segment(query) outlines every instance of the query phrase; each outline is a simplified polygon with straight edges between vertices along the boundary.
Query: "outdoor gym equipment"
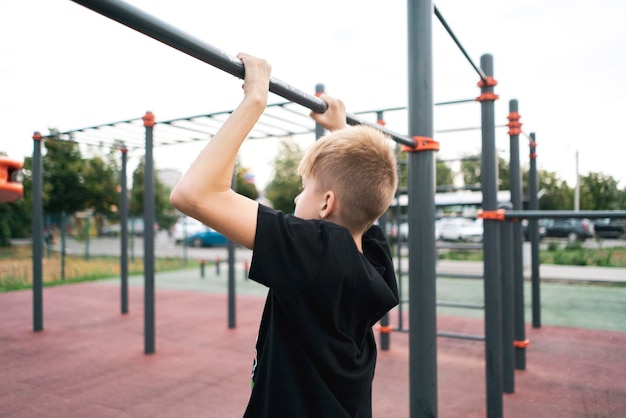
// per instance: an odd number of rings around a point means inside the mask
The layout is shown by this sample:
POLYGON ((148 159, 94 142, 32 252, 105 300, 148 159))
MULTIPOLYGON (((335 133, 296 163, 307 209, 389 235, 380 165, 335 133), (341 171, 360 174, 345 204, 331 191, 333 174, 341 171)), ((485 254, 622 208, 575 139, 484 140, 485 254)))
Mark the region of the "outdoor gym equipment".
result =
POLYGON ((12 202, 18 200, 23 194, 23 174, 22 170, 23 166, 22 162, 18 160, 6 157, 0 157, 0 202, 12 202))

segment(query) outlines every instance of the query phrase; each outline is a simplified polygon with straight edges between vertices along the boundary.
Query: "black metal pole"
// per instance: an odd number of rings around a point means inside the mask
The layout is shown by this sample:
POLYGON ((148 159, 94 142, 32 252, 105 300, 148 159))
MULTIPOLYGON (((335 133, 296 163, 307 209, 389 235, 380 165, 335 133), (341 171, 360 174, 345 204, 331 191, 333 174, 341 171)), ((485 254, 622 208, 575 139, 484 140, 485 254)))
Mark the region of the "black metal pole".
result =
MULTIPOLYGON (((485 322, 485 336, 487 411, 487 417, 502 417, 503 413, 502 384, 502 318, 499 254, 499 224, 497 220, 486 218, 484 222, 484 235, 483 244, 484 266, 485 322)), ((496 98, 494 91, 495 82, 481 82, 481 94, 480 98, 481 108, 482 143, 481 174, 481 184, 483 196, 482 210, 487 213, 497 210, 498 173, 495 140, 495 119, 494 102, 496 98)), ((481 67, 489 80, 493 80, 493 60, 491 55, 487 54, 481 56, 481 67)))
MULTIPOLYGON (((434 223, 435 219, 435 149, 425 149, 409 153, 408 172, 408 182, 409 268, 409 318, 410 328, 409 339, 410 417, 434 417, 438 415, 437 394, 437 341, 436 318, 436 253, 434 223)), ((408 34, 408 104, 409 132, 412 137, 433 139, 433 108, 432 27, 433 5, 432 0, 407 0, 408 34)))
MULTIPOLYGON (((538 223, 537 219, 529 219, 529 228, 531 247, 531 274, 532 326, 535 328, 541 328, 540 288, 540 276, 539 265, 540 261, 539 257, 540 249, 538 223)), ((538 195, 538 177, 536 159, 536 148, 535 133, 531 133, 529 145, 530 150, 529 189, 529 210, 539 210, 538 195)))
MULTIPOLYGON (((325 130, 323 126, 317 123, 315 123, 315 137, 317 141, 319 139, 325 134, 325 130)), ((324 84, 318 83, 315 87, 315 93, 318 98, 320 94, 324 93, 325 89, 325 88, 324 84)))
POLYGON ((144 194, 143 198, 144 208, 144 230, 143 234, 144 244, 144 350, 146 354, 151 354, 155 352, 155 293, 154 248, 155 203, 155 186, 153 152, 153 133, 155 122, 154 116, 151 112, 147 112, 143 117, 143 121, 145 129, 145 156, 144 179, 144 194))
POLYGON ((121 163, 120 182, 121 186, 120 203, 120 222, 121 227, 120 234, 121 238, 120 249, 120 261, 121 283, 121 313, 125 314, 129 312, 128 303, 128 230, 128 197, 127 174, 127 147, 120 148, 121 156, 121 163))
POLYGON ((514 372, 515 368, 514 353, 514 289, 513 282, 514 276, 513 253, 513 227, 514 222, 501 222, 499 226, 501 247, 500 261, 502 314, 502 356, 503 378, 503 389, 504 393, 515 393, 515 379, 514 372))
MULTIPOLYGON (((118 0, 72 0, 72 1, 144 34, 167 45, 241 79, 244 77, 244 67, 240 60, 215 47, 188 34, 161 20, 156 18, 129 4, 118 0)), ((318 113, 324 113, 327 108, 327 104, 319 98, 304 92, 282 81, 272 77, 270 81, 270 91, 288 100, 306 107, 318 113)), ((349 124, 354 125, 360 124, 373 126, 391 136, 395 141, 410 146, 414 145, 413 140, 405 136, 364 120, 355 115, 347 113, 346 117, 349 124)))
MULTIPOLYGON (((525 341, 525 321, 523 259, 523 234, 521 220, 517 219, 512 225, 513 231, 513 281, 514 313, 513 311, 514 337, 514 341, 525 341)), ((523 203, 522 178, 520 164, 520 157, 519 136, 521 132, 521 127, 518 103, 518 100, 510 100, 509 105, 509 118, 510 160, 509 168, 510 170, 510 186, 512 210, 523 210, 523 203)), ((526 349, 522 347, 514 347, 515 363, 515 368, 521 370, 525 370, 526 366, 526 349)))
POLYGON ((41 147, 42 137, 39 132, 35 132, 32 137, 33 141, 32 174, 32 254, 33 276, 33 331, 43 331, 43 269, 42 265, 43 251, 43 176, 41 147))
MULTIPOLYGON (((236 298, 235 275, 235 265, 236 261, 235 250, 235 243, 229 239, 227 242, 228 264, 228 302, 227 306, 228 312, 228 328, 232 329, 236 328, 236 298)), ((231 183, 231 187, 235 192, 237 189, 237 167, 235 167, 233 171, 233 177, 231 183)))
POLYGON ((626 218, 626 211, 622 210, 607 210, 587 211, 565 210, 524 210, 522 211, 506 211, 504 214, 505 219, 509 220, 518 218, 523 219, 531 219, 570 218, 574 218, 578 219, 587 218, 591 219, 608 218, 626 218))

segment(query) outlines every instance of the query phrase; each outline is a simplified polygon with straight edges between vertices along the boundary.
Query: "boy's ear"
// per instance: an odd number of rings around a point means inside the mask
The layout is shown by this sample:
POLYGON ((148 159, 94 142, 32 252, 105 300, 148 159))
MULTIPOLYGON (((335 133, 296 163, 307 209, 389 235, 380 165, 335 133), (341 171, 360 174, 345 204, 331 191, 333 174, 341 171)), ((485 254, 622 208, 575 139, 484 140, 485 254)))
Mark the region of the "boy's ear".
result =
POLYGON ((335 211, 336 201, 335 196, 333 191, 327 191, 324 195, 324 203, 320 211, 320 216, 322 219, 326 219, 335 211))

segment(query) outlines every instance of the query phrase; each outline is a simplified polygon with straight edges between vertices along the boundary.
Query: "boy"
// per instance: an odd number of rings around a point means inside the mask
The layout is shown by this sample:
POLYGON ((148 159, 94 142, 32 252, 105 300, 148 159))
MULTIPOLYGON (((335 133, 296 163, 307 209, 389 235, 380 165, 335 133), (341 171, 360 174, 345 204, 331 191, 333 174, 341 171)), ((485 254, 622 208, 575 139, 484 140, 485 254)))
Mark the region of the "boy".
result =
POLYGON ((199 220, 254 252, 248 277, 269 287, 256 345, 252 374, 252 392, 244 417, 368 417, 372 416, 371 393, 376 357, 376 347, 372 326, 398 302, 395 274, 388 244, 380 228, 372 225, 389 206, 397 185, 395 158, 383 135, 372 127, 347 127, 343 103, 326 95, 321 96, 330 106, 325 114, 311 114, 314 119, 331 131, 329 135, 317 141, 305 155, 299 167, 304 189, 295 199, 296 207, 294 216, 287 216, 233 192, 230 187, 236 155, 241 144, 263 112, 267 101, 271 68, 265 61, 245 54, 239 54, 245 69, 243 100, 208 144, 173 190, 170 199, 180 211, 199 220))

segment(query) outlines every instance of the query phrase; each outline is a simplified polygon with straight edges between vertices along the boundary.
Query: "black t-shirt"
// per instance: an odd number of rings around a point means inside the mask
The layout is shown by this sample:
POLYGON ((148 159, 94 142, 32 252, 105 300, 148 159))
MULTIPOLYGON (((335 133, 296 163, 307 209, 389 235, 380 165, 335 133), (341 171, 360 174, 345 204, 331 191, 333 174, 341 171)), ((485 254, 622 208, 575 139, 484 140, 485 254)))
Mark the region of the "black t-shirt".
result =
POLYGON ((298 219, 260 205, 254 250, 249 277, 269 288, 257 340, 252 375, 252 394, 244 417, 331 417, 371 417, 371 391, 376 359, 376 346, 372 326, 398 302, 397 285, 389 247, 380 228, 374 225, 363 237, 363 255, 359 251, 347 228, 326 221, 298 219))

